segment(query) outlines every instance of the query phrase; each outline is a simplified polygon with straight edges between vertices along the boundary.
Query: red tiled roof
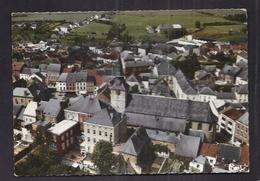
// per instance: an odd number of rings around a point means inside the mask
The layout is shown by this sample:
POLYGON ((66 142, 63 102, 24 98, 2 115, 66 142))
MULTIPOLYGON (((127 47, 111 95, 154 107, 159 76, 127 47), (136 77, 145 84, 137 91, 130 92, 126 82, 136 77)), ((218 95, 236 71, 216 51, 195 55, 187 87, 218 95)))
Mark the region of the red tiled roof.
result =
POLYGON ((223 114, 232 119, 232 120, 236 120, 242 116, 245 112, 244 110, 229 109, 229 110, 223 112, 223 114))
POLYGON ((218 145, 215 144, 203 143, 200 150, 200 155, 206 156, 210 156, 215 157, 217 156, 218 149, 218 145))
POLYGON ((245 145, 242 145, 241 147, 241 151, 240 164, 242 165, 247 164, 245 165, 249 165, 249 146, 245 145))
POLYGON ((25 64, 23 63, 25 62, 13 62, 12 65, 12 70, 15 71, 21 71, 25 64))

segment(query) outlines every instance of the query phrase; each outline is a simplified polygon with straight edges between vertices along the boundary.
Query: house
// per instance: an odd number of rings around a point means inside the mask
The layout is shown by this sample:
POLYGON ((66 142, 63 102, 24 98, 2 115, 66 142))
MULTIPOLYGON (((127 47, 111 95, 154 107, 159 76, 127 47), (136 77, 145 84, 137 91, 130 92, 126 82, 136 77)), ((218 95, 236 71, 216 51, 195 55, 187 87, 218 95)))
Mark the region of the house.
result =
POLYGON ((241 103, 249 102, 248 101, 248 84, 241 84, 243 85, 236 86, 233 90, 235 94, 236 100, 241 103))
POLYGON ((221 113, 218 119, 218 123, 220 131, 221 132, 223 131, 227 133, 230 137, 230 142, 232 143, 234 142, 235 130, 237 122, 237 121, 245 112, 244 110, 234 109, 236 108, 231 108, 229 107, 221 113))
POLYGON ((143 170, 149 161, 150 161, 148 156, 147 154, 149 151, 152 144, 150 139, 144 127, 139 127, 131 136, 127 141, 122 147, 122 151, 121 152, 125 161, 131 165, 134 169, 136 173, 140 174, 143 173, 143 170))
POLYGON ((117 111, 121 113, 123 113, 125 110, 127 99, 128 92, 129 86, 126 82, 124 78, 125 77, 116 77, 110 81, 110 85, 109 90, 110 88, 110 94, 111 106, 117 111))
POLYGON ((19 78, 20 78, 20 74, 25 66, 26 66, 24 62, 13 62, 12 65, 12 74, 16 79, 19 78))
POLYGON ((175 154, 179 155, 180 156, 191 158, 196 158, 198 154, 200 145, 201 142, 199 137, 195 137, 182 134, 181 136, 180 134, 180 140, 176 146, 175 154))
POLYGON ((28 103, 32 101, 33 101, 34 98, 32 94, 28 88, 18 87, 16 87, 13 91, 13 103, 16 104, 20 104, 26 106, 27 106, 28 103))
POLYGON ((175 94, 178 99, 195 100, 197 100, 197 92, 194 88, 191 82, 188 80, 187 79, 183 73, 179 68, 173 78, 173 90, 175 94))
POLYGON ((39 104, 38 108, 36 110, 37 116, 37 120, 44 120, 52 124, 55 124, 59 122, 63 119, 63 109, 64 105, 63 104, 60 100, 56 99, 51 99, 48 101, 40 101, 39 104))
POLYGON ((32 75, 40 71, 39 69, 31 68, 25 68, 27 67, 23 68, 22 72, 20 74, 20 79, 24 79, 24 80, 28 81, 32 75))
POLYGON ((200 130, 204 132, 205 136, 205 141, 209 142, 214 141, 215 137, 215 133, 216 125, 217 118, 213 114, 210 108, 209 103, 187 100, 178 99, 166 97, 152 96, 148 95, 134 94, 130 94, 128 100, 127 106, 125 112, 128 118, 127 123, 130 126, 138 126, 142 125, 146 128, 159 130, 173 132, 180 132, 184 133, 188 129, 196 130, 200 130))
POLYGON ((54 87, 60 75, 61 69, 61 64, 49 64, 46 69, 47 77, 47 83, 48 87, 54 87))
POLYGON ((238 146, 240 146, 242 144, 249 145, 249 114, 247 110, 236 122, 235 132, 234 136, 234 140, 233 142, 238 146))
POLYGON ((24 111, 23 115, 23 119, 22 126, 25 127, 30 125, 35 122, 36 122, 36 111, 38 104, 37 106, 37 102, 32 101, 30 102, 29 102, 24 111))
POLYGON ((202 144, 199 151, 199 155, 205 156, 212 168, 214 168, 215 165, 217 160, 218 147, 219 146, 215 144, 203 143, 202 144))
POLYGON ((207 158, 201 155, 199 155, 199 156, 193 159, 189 164, 189 170, 193 173, 209 173, 211 172, 211 168, 208 162, 207 158))
POLYGON ((219 79, 227 84, 233 84, 235 81, 236 76, 238 75, 241 70, 239 67, 235 67, 230 65, 225 64, 224 66, 219 73, 219 79))
POLYGON ((86 122, 84 124, 84 130, 85 140, 82 145, 81 153, 85 153, 87 152, 92 153, 94 149, 96 143, 100 140, 104 140, 109 142, 113 145, 117 144, 123 138, 126 133, 126 118, 124 115, 113 110, 110 110, 105 108, 101 110, 101 111, 97 113, 86 122))
POLYGON ((101 101, 95 96, 89 96, 81 95, 79 96, 78 96, 69 100, 68 107, 64 109, 64 111, 65 119, 70 120, 77 121, 75 122, 80 122, 80 127, 82 132, 84 129, 84 125, 83 123, 87 121, 89 118, 93 117, 94 114, 101 111, 104 108, 108 106, 101 101))
POLYGON ((226 144, 219 144, 218 154, 217 156, 217 160, 218 162, 227 164, 232 163, 239 163, 240 159, 240 154, 241 148, 239 147, 234 146, 226 144))
POLYGON ((57 92, 62 93, 75 92, 73 93, 80 94, 92 94, 94 93, 95 85, 95 77, 91 76, 88 75, 87 72, 85 72, 81 71, 83 72, 64 73, 61 74, 58 79, 56 83, 56 88, 57 92))
POLYGON ((72 120, 64 120, 56 124, 50 128, 48 130, 52 138, 50 147, 60 156, 72 149, 75 144, 77 144, 77 139, 76 139, 79 134, 79 123, 72 120))
POLYGON ((162 32, 171 30, 176 29, 180 29, 183 27, 179 24, 160 24, 160 26, 159 24, 155 30, 157 33, 162 33, 162 32))

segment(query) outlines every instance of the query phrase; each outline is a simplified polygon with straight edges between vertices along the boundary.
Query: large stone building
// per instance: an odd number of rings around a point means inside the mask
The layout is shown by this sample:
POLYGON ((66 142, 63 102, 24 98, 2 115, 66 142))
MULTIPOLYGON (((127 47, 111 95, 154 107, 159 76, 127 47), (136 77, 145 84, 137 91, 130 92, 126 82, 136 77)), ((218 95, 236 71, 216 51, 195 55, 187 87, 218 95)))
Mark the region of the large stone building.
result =
POLYGON ((204 141, 211 142, 215 140, 215 136, 217 120, 216 116, 211 111, 209 103, 188 100, 184 100, 172 98, 164 97, 152 96, 135 94, 131 94, 125 111, 128 118, 127 122, 129 126, 139 126, 141 125, 147 128, 159 130, 180 133, 178 132, 187 133, 190 131, 200 132, 205 137, 204 141))
POLYGON ((84 124, 84 130, 85 140, 81 145, 81 153, 85 153, 88 152, 92 153, 95 145, 98 141, 103 140, 110 142, 114 145, 119 142, 123 138, 126 133, 126 119, 125 115, 117 112, 113 110, 110 110, 105 108, 96 114, 86 122, 84 124))

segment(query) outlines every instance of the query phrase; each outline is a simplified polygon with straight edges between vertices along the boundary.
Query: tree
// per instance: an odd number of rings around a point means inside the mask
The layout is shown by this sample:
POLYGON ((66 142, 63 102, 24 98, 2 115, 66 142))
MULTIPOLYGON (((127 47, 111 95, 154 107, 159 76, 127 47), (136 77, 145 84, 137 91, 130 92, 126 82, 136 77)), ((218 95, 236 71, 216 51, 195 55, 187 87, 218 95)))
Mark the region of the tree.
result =
POLYGON ((200 21, 196 21, 195 23, 195 27, 199 29, 201 28, 201 24, 200 21))
POLYGON ((96 143, 93 153, 91 157, 92 162, 96 165, 99 170, 100 174, 109 174, 111 170, 112 166, 114 163, 115 156, 112 153, 113 148, 111 143, 103 140, 100 140, 100 141, 96 143))
POLYGON ((163 31, 163 32, 166 36, 167 37, 170 39, 176 39, 182 37, 187 34, 187 30, 185 28, 182 28, 178 29, 172 29, 163 31))

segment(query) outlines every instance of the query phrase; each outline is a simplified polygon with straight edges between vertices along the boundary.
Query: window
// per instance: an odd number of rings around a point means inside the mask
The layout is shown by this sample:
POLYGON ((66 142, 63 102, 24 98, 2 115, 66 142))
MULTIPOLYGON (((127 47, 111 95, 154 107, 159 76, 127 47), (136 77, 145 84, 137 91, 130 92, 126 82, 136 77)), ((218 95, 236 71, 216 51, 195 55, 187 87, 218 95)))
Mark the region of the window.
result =
POLYGON ((69 138, 66 143, 67 147, 68 146, 70 145, 69 140, 69 138))
POLYGON ((71 140, 71 144, 75 143, 74 142, 74 140, 72 136, 70 142, 71 140))
POLYGON ((90 137, 89 138, 88 136, 87 141, 90 142, 90 137))
POLYGON ((96 143, 96 138, 93 138, 93 142, 96 143))
POLYGON ((93 134, 96 134, 96 132, 97 131, 93 130, 93 134))
POLYGON ((73 135, 73 130, 71 128, 70 133, 70 135, 73 135))
POLYGON ((69 135, 69 132, 66 132, 66 136, 68 139, 69 135))
POLYGON ((100 137, 102 134, 100 130, 99 133, 100 137))
POLYGON ((62 135, 61 138, 62 142, 64 139, 64 135, 62 135))
POLYGON ((62 143, 62 150, 65 150, 65 143, 62 143))
POLYGON ((201 130, 202 128, 202 123, 198 123, 198 128, 196 129, 201 130))
POLYGON ((116 90, 116 95, 120 95, 120 90, 116 90))
POLYGON ((105 132, 105 136, 107 136, 107 132, 105 132))
POLYGON ((91 130, 87 129, 87 133, 90 133, 90 131, 91 130))

